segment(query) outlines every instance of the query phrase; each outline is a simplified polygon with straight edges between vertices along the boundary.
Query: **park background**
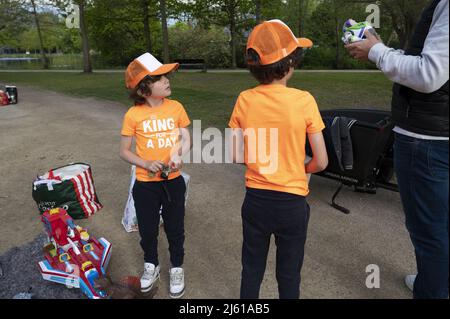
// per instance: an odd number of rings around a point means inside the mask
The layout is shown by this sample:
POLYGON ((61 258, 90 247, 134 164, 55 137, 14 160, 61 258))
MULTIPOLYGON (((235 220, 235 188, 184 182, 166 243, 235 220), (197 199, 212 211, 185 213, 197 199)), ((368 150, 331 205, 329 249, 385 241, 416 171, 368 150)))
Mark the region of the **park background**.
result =
MULTIPOLYGON (((71 1, 35 0, 0 0, 0 90, 5 85, 17 85, 20 103, 0 108, 0 175, 5 177, 0 180, 0 267, 3 262, 6 279, 0 280, 0 298, 10 298, 32 286, 40 298, 82 298, 78 292, 43 281, 34 264, 43 256, 40 252, 43 229, 36 206, 31 197, 31 184, 36 175, 70 162, 87 162, 92 165, 96 189, 104 207, 97 215, 78 223, 99 237, 104 236, 114 244, 114 250, 109 272, 115 281, 126 275, 141 276, 142 260, 138 233, 127 234, 120 223, 128 193, 131 167, 119 158, 118 149, 123 115, 131 104, 125 88, 124 71, 129 61, 148 50, 165 63, 180 59, 204 59, 208 72, 179 70, 171 81, 173 98, 182 102, 191 120, 202 119, 202 127, 225 128, 239 92, 258 84, 245 69, 243 55, 248 32, 260 21, 275 18, 285 21, 296 35, 313 39, 314 47, 306 51, 303 61, 288 85, 310 92, 316 99, 321 110, 344 107, 390 110, 392 84, 372 63, 352 60, 346 52, 340 39, 343 22, 350 17, 362 22, 369 15, 366 6, 376 4, 380 11, 380 26, 377 30, 386 44, 395 48, 405 48, 420 13, 428 1, 383 0, 379 1, 313 0, 272 1, 224 0, 220 1, 78 0, 71 1), (78 4, 80 9, 80 28, 67 28, 66 20, 71 13, 66 11, 69 4, 78 4)), ((341 214, 329 206, 329 200, 338 185, 333 181, 313 176, 309 201, 312 209, 302 281, 302 298, 411 298, 411 293, 403 284, 404 275, 415 272, 413 250, 405 226, 400 199, 397 193, 381 190, 374 195, 346 191, 340 197, 340 203, 352 211, 350 215, 341 214), (366 265, 377 264, 381 270, 381 289, 366 288, 366 265)), ((211 165, 203 164, 186 164, 185 171, 192 176, 186 213, 186 240, 187 298, 235 298, 239 295, 241 228, 240 209, 245 191, 242 166, 229 164, 211 165)), ((275 250, 272 242, 261 298, 278 298, 274 272, 275 250)), ((168 266, 167 241, 161 235, 161 265, 168 266)), ((167 275, 156 298, 167 298, 167 275)))
POLYGON ((395 48, 404 48, 427 1, 383 0, 373 2, 356 0, 288 0, 280 1, 258 0, 160 0, 0 0, 0 81, 12 85, 25 84, 77 96, 96 97, 130 105, 124 84, 124 70, 132 59, 147 51, 165 63, 188 59, 202 59, 208 69, 207 73, 184 73, 182 67, 172 82, 174 97, 184 103, 192 119, 202 119, 204 125, 225 128, 238 93, 257 84, 245 69, 244 54, 247 36, 258 22, 275 18, 285 21, 297 36, 309 37, 314 43, 313 48, 306 50, 297 75, 291 80, 290 85, 310 92, 316 98, 321 109, 342 107, 390 109, 391 84, 373 63, 356 61, 347 54, 341 40, 343 23, 350 17, 360 22, 368 18, 379 25, 378 32, 386 44, 395 48))
POLYGON ((343 23, 349 18, 361 21, 367 20, 378 25, 377 31, 387 45, 396 48, 405 48, 421 12, 428 0, 387 0, 371 1, 349 0, 188 0, 182 1, 166 0, 0 0, 0 69, 82 69, 86 72, 96 69, 124 68, 134 58, 147 50, 166 63, 178 59, 204 59, 208 68, 245 68, 244 55, 246 40, 251 29, 259 22, 275 18, 285 21, 297 36, 311 38, 315 46, 306 52, 301 69, 349 69, 374 68, 373 64, 357 62, 346 54, 341 41, 343 23), (12 58, 26 58, 26 60, 16 60, 12 58), (74 11, 74 4, 80 10, 74 11))

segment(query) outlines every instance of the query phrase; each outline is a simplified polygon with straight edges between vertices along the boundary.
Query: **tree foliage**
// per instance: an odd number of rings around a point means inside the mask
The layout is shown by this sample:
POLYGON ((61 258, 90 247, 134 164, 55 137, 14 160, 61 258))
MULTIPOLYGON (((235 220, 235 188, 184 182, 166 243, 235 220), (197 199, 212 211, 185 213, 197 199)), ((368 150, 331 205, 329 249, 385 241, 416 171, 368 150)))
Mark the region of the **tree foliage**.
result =
MULTIPOLYGON (((287 23, 296 35, 308 37, 313 40, 315 47, 307 51, 303 67, 329 68, 345 68, 364 67, 368 65, 357 62, 349 57, 344 49, 340 38, 343 23, 348 17, 362 22, 368 15, 365 8, 374 1, 352 0, 180 0, 45 0, 46 6, 42 5, 44 0, 35 0, 38 7, 37 16, 41 26, 42 41, 45 52, 83 53, 86 69, 92 52, 109 66, 126 66, 130 60, 148 50, 161 60, 167 61, 176 59, 197 58, 204 58, 210 67, 245 67, 243 59, 247 37, 254 26, 260 21, 272 19, 280 19, 287 23), (84 29, 70 29, 65 26, 66 9, 69 4, 83 4, 85 21, 84 29), (49 10, 49 3, 55 9, 49 10), (167 25, 167 33, 163 26, 167 25)), ((29 4, 30 0, 0 0, 0 47, 8 47, 20 51, 39 51, 39 38, 29 4)), ((397 48, 405 48, 423 9, 429 0, 379 0, 374 2, 380 7, 381 26, 377 31, 387 45, 397 48)))
POLYGON ((12 0, 0 0, 0 47, 10 47, 15 48, 19 47, 19 40, 17 36, 28 29, 32 23, 31 17, 28 11, 24 8, 20 2, 12 0))

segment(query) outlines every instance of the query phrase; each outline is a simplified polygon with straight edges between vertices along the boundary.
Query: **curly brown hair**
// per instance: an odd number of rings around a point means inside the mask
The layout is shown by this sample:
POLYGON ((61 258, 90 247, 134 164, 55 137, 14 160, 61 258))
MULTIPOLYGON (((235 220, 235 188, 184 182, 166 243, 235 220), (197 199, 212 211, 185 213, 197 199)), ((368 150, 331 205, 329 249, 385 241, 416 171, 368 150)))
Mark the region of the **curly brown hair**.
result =
POLYGON ((266 65, 261 65, 259 56, 257 52, 253 49, 248 49, 246 53, 246 58, 247 66, 252 75, 262 84, 269 84, 276 80, 282 79, 289 71, 290 67, 297 67, 301 60, 303 52, 302 48, 298 48, 287 56, 279 61, 272 64, 266 65))
POLYGON ((139 82, 134 89, 131 89, 129 93, 129 98, 133 100, 136 105, 146 104, 146 96, 151 96, 152 92, 150 85, 156 81, 155 79, 149 76, 147 76, 139 82))

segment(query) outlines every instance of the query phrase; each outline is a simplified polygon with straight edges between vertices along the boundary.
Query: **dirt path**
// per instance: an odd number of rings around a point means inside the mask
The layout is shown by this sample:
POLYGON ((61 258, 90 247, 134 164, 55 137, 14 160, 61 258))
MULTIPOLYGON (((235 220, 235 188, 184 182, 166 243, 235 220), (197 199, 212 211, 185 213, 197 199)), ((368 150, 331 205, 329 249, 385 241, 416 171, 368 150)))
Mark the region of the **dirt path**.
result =
MULTIPOLYGON (((14 247, 29 243, 43 231, 36 206, 31 196, 31 183, 35 176, 57 166, 79 161, 91 163, 96 188, 104 209, 88 220, 77 222, 96 236, 106 238, 113 243, 112 259, 109 268, 112 278, 119 278, 126 275, 141 275, 142 257, 138 233, 125 233, 120 221, 127 196, 130 167, 118 157, 121 121, 126 108, 121 104, 89 98, 76 98, 35 88, 19 86, 20 104, 0 108, 0 255, 14 247)), ((343 215, 327 205, 337 185, 334 182, 313 176, 311 183, 311 193, 309 200, 312 212, 302 277, 302 298, 410 298, 411 294, 403 285, 403 276, 415 270, 413 251, 405 228, 398 194, 379 189, 377 196, 344 191, 339 202, 352 210, 351 215, 343 215), (370 264, 379 265, 381 274, 381 289, 369 289, 365 286, 366 268, 370 264)), ((244 194, 243 167, 235 165, 187 164, 184 169, 192 178, 186 214, 185 268, 187 289, 185 298, 238 298, 240 281, 241 226, 240 209, 244 194)), ((278 298, 274 272, 275 252, 273 241, 261 293, 262 298, 278 298)), ((161 230, 159 250, 162 273, 158 298, 168 298, 168 268, 169 262, 166 238, 161 230)))

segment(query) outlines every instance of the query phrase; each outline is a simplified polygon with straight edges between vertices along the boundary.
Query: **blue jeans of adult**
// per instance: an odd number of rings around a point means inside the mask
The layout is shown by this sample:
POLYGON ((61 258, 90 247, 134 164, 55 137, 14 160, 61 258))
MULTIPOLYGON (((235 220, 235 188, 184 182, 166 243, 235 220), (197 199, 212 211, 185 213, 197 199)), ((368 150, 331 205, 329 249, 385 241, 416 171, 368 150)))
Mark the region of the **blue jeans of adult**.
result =
POLYGON ((415 251, 418 274, 414 283, 413 296, 418 299, 433 298, 448 298, 449 270, 449 227, 448 223, 449 211, 449 141, 440 141, 419 139, 396 133, 394 145, 394 165, 405 216, 406 227, 409 232, 415 251))

